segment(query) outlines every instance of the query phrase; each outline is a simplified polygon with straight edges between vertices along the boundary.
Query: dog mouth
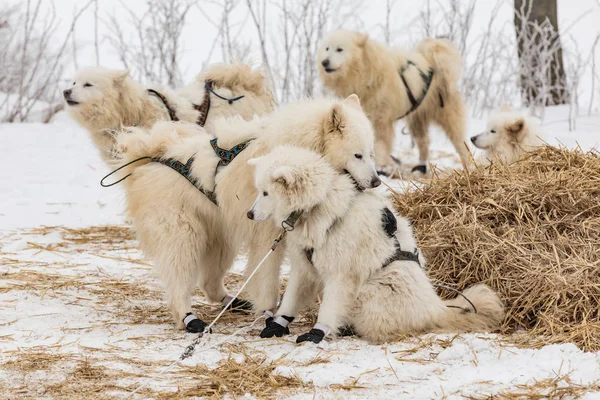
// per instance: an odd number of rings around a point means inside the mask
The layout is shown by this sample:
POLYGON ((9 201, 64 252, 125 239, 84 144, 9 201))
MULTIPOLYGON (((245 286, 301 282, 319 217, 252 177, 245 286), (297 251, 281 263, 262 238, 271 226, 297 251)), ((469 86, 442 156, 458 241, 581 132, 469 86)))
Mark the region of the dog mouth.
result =
POLYGON ((74 106, 79 104, 79 102, 67 99, 66 101, 69 106, 74 106))
POLYGON ((330 68, 327 67, 323 69, 328 73, 332 73, 336 71, 337 69, 330 68))

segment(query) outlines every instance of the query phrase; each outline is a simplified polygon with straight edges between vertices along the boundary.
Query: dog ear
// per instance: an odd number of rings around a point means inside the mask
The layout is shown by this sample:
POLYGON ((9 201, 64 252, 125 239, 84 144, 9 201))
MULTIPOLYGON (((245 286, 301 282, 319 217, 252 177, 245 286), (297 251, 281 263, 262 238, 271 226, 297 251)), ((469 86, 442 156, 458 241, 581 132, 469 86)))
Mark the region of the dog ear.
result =
POLYGON ((343 103, 355 108, 360 109, 361 109, 361 106, 359 97, 355 94, 353 93, 344 100, 343 103))
POLYGON ((287 188, 291 187, 295 183, 295 179, 294 172, 292 168, 288 166, 280 166, 273 171, 271 175, 272 182, 278 183, 287 188))
POLYGON ((344 118, 342 108, 339 104, 334 105, 329 114, 325 123, 324 131, 325 135, 333 133, 337 133, 341 135, 343 133, 344 123, 344 118))
POLYGON ((523 118, 519 118, 519 119, 511 123, 506 126, 507 130, 512 134, 516 136, 517 134, 521 132, 524 126, 524 120, 523 118))
POLYGON ((115 71, 113 75, 113 82, 117 85, 121 85, 129 75, 130 71, 128 70, 124 70, 122 71, 115 71))
POLYGON ((510 106, 506 105, 508 104, 504 104, 502 105, 500 110, 503 112, 508 112, 512 111, 510 107, 510 106))
POLYGON ((366 44, 369 38, 368 34, 364 33, 358 33, 355 42, 357 46, 362 47, 366 44))
POLYGON ((263 156, 258 157, 252 158, 247 161, 248 164, 252 166, 256 166, 260 161, 261 158, 263 158, 263 156))

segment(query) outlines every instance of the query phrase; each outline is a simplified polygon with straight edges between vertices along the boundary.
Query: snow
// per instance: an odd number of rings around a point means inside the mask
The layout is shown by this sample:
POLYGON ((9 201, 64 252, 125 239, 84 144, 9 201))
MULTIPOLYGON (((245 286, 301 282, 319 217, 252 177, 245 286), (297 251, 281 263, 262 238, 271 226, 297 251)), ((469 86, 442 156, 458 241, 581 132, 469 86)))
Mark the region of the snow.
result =
MULTIPOLYGON (((236 330, 251 325, 254 317, 246 316, 217 323, 214 333, 204 338, 193 356, 162 376, 156 375, 178 357, 195 336, 174 329, 163 299, 160 285, 133 239, 106 241, 92 233, 78 237, 70 230, 113 225, 126 228, 123 191, 118 187, 101 188, 98 180, 108 172, 85 132, 62 113, 50 124, 0 124, 0 397, 61 398, 66 388, 76 387, 82 395, 123 397, 141 384, 148 384, 137 398, 151 398, 196 384, 203 379, 184 368, 202 364, 213 368, 230 354, 240 363, 245 357, 241 351, 233 351, 229 344, 242 345, 246 352, 264 352, 269 360, 278 362, 272 374, 299 378, 305 387, 279 390, 278 398, 306 399, 319 398, 387 399, 478 398, 504 393, 525 393, 546 379, 556 380, 557 387, 594 385, 600 377, 600 353, 584 353, 572 344, 546 346, 539 349, 516 348, 501 336, 490 334, 426 335, 386 345, 372 345, 354 338, 327 340, 318 345, 295 345, 294 337, 264 340, 257 338, 263 320, 234 337, 227 336, 236 330), (74 381, 75 369, 85 362, 106 372, 101 380, 74 381), (59 358, 32 368, 22 363, 32 356, 59 358), (100 382, 107 385, 100 393, 91 388, 100 382)), ((600 145, 600 116, 582 117, 577 120, 577 131, 568 133, 567 108, 548 109, 543 126, 544 137, 549 143, 590 148, 600 145)), ((438 131, 432 140, 434 161, 442 168, 458 166, 458 160, 447 140, 438 131)), ((398 134, 397 148, 406 163, 416 160, 416 149, 411 149, 409 137, 398 134)), ((483 129, 484 121, 472 120, 468 132, 473 135, 483 129)), ((582 389, 586 399, 600 399, 600 391, 582 389)), ((234 267, 235 272, 242 271, 244 260, 239 258, 234 267)), ((204 303, 198 293, 193 304, 204 303)), ((406 185, 400 181, 389 181, 393 185, 406 185)), ((292 325, 295 335, 301 332, 292 325)))

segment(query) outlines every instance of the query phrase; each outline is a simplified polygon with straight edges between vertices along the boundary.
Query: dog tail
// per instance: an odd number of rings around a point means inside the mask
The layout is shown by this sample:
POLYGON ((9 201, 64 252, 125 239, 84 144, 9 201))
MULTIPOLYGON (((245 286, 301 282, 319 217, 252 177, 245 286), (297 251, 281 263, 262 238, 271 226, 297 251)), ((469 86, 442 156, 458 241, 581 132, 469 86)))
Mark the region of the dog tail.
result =
POLYGON ((463 61, 459 50, 450 40, 442 38, 427 38, 419 43, 416 50, 423 55, 426 59, 434 68, 434 79, 439 80, 442 90, 449 90, 456 87, 461 77, 461 72, 463 68, 463 61))
POLYGON ((160 121, 155 123, 151 130, 137 127, 126 127, 115 133, 116 138, 115 153, 116 166, 120 166, 141 158, 142 159, 129 166, 123 173, 131 173, 136 168, 150 162, 149 158, 144 159, 144 157, 162 157, 172 145, 182 142, 186 138, 197 134, 201 128, 194 124, 165 121, 160 121))
POLYGON ((499 328, 504 318, 505 313, 503 303, 497 294, 488 286, 484 284, 476 284, 466 289, 463 293, 464 296, 458 296, 451 300, 443 301, 447 308, 446 312, 442 320, 440 326, 444 331, 448 330, 457 332, 476 331, 486 331, 495 330, 499 328), (464 297, 465 297, 473 304, 472 306, 464 297))

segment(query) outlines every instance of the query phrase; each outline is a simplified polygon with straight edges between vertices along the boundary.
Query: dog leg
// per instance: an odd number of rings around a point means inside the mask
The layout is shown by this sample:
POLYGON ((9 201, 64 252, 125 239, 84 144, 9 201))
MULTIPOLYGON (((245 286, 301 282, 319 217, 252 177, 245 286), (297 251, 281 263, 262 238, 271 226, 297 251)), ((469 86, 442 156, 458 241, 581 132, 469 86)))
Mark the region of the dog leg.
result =
POLYGON ((441 110, 441 115, 435 120, 442 128, 452 143, 460 158, 463 168, 467 168, 472 159, 472 156, 468 148, 465 140, 466 132, 466 119, 463 101, 459 97, 459 99, 452 101, 453 108, 447 107, 441 110))
MULTIPOLYGON (((274 319, 267 322, 266 326, 261 333, 261 338, 269 338, 275 336, 280 337, 289 334, 288 324, 292 322, 297 316, 300 310, 313 301, 318 283, 308 271, 311 267, 308 263, 305 258, 297 258, 292 256, 292 266, 289 280, 279 309, 274 319)), ((301 255, 298 257, 305 257, 301 255)))
MULTIPOLYGON (((280 267, 283 260, 283 242, 265 261, 254 276, 249 282, 247 286, 247 291, 253 303, 255 311, 263 311, 275 309, 277 306, 280 284, 279 279, 280 267)), ((267 235, 254 235, 249 247, 248 258, 248 262, 245 273, 248 277, 269 251, 276 234, 272 237, 266 238, 267 235)), ((270 230, 265 230, 270 233, 270 230)))
POLYGON ((429 148, 430 144, 429 131, 429 121, 426 121, 421 118, 411 118, 406 121, 413 138, 417 145, 419 153, 419 162, 412 170, 413 173, 418 172, 424 174, 427 172, 427 163, 429 159, 429 148))
POLYGON ((393 168, 393 163, 390 157, 393 151, 395 132, 393 127, 393 123, 386 123, 380 122, 375 124, 375 160, 377 168, 382 170, 383 174, 389 175, 394 171, 387 171, 387 169, 393 168))
POLYGON ((356 296, 357 291, 355 285, 351 284, 348 279, 341 279, 341 277, 331 276, 325 284, 323 292, 323 297, 318 316, 318 322, 310 332, 300 335, 297 339, 297 343, 308 341, 315 343, 319 343, 324 337, 331 333, 336 333, 341 325, 347 322, 347 315, 356 296))
MULTIPOLYGON (((202 259, 202 264, 207 267, 201 271, 201 284, 206 295, 211 302, 220 302, 224 305, 228 304, 232 297, 228 293, 223 283, 225 275, 231 267, 235 258, 236 252, 228 243, 225 238, 216 238, 220 240, 214 240, 208 247, 207 251, 202 259)), ((247 301, 239 299, 235 299, 232 304, 231 307, 234 312, 239 311, 252 311, 252 304, 247 301)))

